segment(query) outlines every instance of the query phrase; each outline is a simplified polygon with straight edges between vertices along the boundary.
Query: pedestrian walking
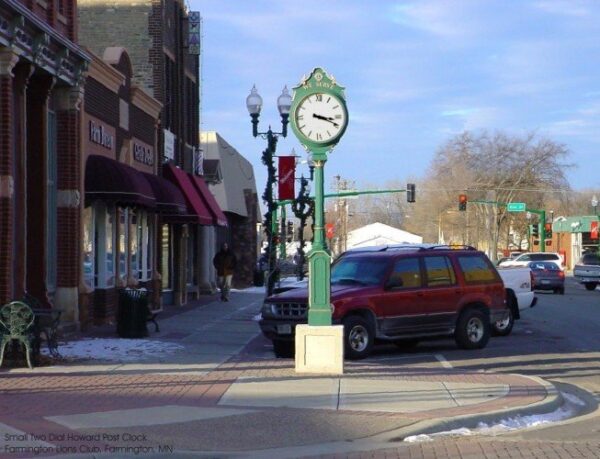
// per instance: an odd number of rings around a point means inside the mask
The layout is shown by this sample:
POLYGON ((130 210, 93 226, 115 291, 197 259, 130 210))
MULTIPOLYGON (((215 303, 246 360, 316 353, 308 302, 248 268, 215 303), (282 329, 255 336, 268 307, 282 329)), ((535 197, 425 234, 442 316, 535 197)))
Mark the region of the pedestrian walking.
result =
POLYGON ((229 301, 229 292, 230 292, 233 274, 236 267, 237 261, 236 257, 230 249, 227 243, 223 243, 220 250, 213 259, 213 264, 217 271, 218 283, 221 293, 221 301, 229 301))

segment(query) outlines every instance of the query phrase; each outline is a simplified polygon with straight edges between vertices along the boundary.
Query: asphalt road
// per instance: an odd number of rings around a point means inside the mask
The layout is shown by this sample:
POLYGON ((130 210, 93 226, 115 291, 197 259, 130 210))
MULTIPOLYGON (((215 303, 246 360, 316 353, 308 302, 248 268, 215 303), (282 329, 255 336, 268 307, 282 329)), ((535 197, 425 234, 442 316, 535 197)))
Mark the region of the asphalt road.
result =
MULTIPOLYGON (((474 351, 458 350, 452 340, 423 342, 414 349, 400 353, 391 346, 378 348, 371 359, 416 359, 433 354, 446 365, 463 369, 513 373, 538 376, 555 383, 572 385, 585 390, 600 403, 600 289, 591 292, 575 282, 572 277, 566 277, 565 295, 537 292, 538 302, 535 307, 522 311, 522 318, 516 323, 510 337, 493 337, 485 349, 474 351)), ((530 440, 579 441, 596 440, 600 437, 600 414, 590 414, 554 427, 524 431, 510 435, 514 438, 530 440)))

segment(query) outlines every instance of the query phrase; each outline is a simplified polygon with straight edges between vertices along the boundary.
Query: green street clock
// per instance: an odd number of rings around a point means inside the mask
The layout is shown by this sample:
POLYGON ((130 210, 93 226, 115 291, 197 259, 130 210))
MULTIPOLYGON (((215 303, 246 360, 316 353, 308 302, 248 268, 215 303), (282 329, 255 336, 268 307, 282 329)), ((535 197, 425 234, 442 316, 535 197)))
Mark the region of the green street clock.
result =
POLYGON ((301 143, 314 154, 321 155, 332 149, 339 141, 346 129, 348 122, 348 117, 343 88, 336 83, 334 78, 330 76, 321 68, 315 68, 308 77, 303 79, 299 86, 295 87, 291 110, 291 123, 293 131, 301 143))
POLYGON ((325 242, 324 223, 324 165, 327 160, 327 154, 332 150, 342 137, 348 124, 348 113, 345 101, 344 88, 338 85, 333 78, 320 68, 315 68, 308 77, 304 77, 299 85, 295 87, 290 112, 291 124, 294 133, 306 150, 310 152, 315 165, 314 174, 315 193, 314 202, 314 229, 312 247, 309 253, 309 297, 308 326, 332 326, 330 296, 330 269, 331 259, 325 242))

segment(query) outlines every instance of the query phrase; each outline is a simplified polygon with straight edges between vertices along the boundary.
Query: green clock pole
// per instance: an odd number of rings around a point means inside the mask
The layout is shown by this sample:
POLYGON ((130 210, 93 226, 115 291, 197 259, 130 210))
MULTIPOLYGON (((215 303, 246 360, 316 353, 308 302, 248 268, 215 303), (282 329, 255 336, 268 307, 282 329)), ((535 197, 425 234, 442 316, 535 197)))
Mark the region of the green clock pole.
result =
POLYGON ((326 154, 316 155, 313 152, 313 159, 315 166, 315 216, 314 235, 312 248, 308 255, 309 263, 309 301, 308 324, 313 326, 330 325, 332 322, 330 300, 330 265, 331 261, 329 253, 326 251, 325 240, 324 217, 324 167, 326 160, 326 154))
POLYGON ((291 125, 296 136, 307 151, 311 154, 314 167, 314 184, 315 188, 314 209, 314 230, 312 247, 308 255, 309 273, 309 291, 308 324, 298 324, 295 329, 295 357, 296 371, 302 373, 343 374, 344 325, 332 325, 332 314, 330 284, 331 276, 330 267, 331 259, 325 245, 324 190, 324 167, 329 153, 337 144, 344 133, 348 123, 348 117, 343 88, 336 83, 334 78, 320 68, 315 68, 308 77, 304 77, 298 86, 294 88, 294 94, 290 111, 291 125))

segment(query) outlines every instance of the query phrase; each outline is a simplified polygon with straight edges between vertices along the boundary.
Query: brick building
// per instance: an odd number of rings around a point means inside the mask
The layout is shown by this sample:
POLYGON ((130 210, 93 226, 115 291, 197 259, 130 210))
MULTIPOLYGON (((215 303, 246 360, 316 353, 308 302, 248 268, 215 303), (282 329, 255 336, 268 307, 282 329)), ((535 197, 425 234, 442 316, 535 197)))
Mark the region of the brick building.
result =
MULTIPOLYGON (((81 324, 86 325, 91 322, 102 323, 114 319, 118 289, 126 287, 145 287, 154 292, 159 292, 160 279, 157 272, 157 246, 158 212, 165 210, 175 213, 184 212, 186 207, 181 195, 157 175, 157 157, 158 119, 162 105, 132 82, 132 71, 129 57, 124 48, 112 47, 105 50, 101 58, 93 54, 85 85, 84 111, 82 119, 83 155, 82 168, 84 200, 81 207, 82 235, 83 246, 80 297, 81 324), (170 199, 161 199, 161 190, 170 199)), ((159 299, 155 296, 151 301, 155 306, 159 299)))
POLYGON ((100 53, 107 47, 123 46, 127 48, 132 66, 132 82, 145 90, 162 104, 157 148, 159 155, 157 173, 175 183, 184 195, 192 220, 163 219, 158 223, 157 236, 160 242, 157 257, 162 286, 162 300, 164 304, 181 305, 203 293, 214 292, 214 280, 209 263, 216 249, 217 227, 226 225, 226 220, 202 178, 197 175, 199 171, 199 61, 198 48, 194 49, 187 44, 191 21, 183 0, 79 0, 78 7, 80 24, 79 41, 95 53, 100 53))
POLYGON ((76 321, 78 312, 79 250, 80 161, 79 126, 82 78, 91 57, 74 43, 77 37, 77 13, 75 0, 0 0, 0 304, 21 297, 26 293, 34 296, 46 307, 61 307, 65 321, 76 321))

